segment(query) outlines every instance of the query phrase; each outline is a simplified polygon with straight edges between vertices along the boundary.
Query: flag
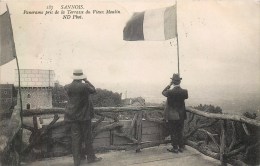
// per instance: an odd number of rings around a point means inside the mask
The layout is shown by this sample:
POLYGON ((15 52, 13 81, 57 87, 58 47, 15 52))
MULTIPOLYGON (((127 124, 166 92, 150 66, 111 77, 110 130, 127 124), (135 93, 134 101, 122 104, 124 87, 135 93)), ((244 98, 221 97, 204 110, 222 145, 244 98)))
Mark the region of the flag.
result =
MULTIPOLYGON (((3 161, 9 163, 6 165, 11 165, 12 163, 16 163, 12 160, 8 160, 11 158, 17 158, 15 159, 18 163, 19 161, 19 157, 17 157, 17 149, 12 147, 17 146, 22 146, 21 140, 22 136, 21 127, 22 126, 21 111, 20 109, 14 109, 8 125, 6 128, 6 132, 4 134, 0 135, 0 138, 4 138, 4 141, 0 142, 0 150, 3 156, 1 158, 2 163, 3 161)), ((0 66, 5 64, 14 59, 16 56, 15 46, 14 41, 12 27, 11 22, 10 15, 7 5, 6 7, 6 11, 2 14, 0 14, 0 66)))
POLYGON ((0 16, 0 66, 5 64, 14 59, 16 55, 15 47, 14 42, 12 27, 11 23, 10 14, 7 6, 6 5, 7 10, 2 14, 0 16))
POLYGON ((142 12, 134 13, 133 15, 126 24, 123 31, 123 39, 127 41, 147 40, 154 41, 163 40, 167 40, 173 38, 177 36, 177 18, 176 7, 175 5, 173 6, 159 9, 149 10, 142 12))

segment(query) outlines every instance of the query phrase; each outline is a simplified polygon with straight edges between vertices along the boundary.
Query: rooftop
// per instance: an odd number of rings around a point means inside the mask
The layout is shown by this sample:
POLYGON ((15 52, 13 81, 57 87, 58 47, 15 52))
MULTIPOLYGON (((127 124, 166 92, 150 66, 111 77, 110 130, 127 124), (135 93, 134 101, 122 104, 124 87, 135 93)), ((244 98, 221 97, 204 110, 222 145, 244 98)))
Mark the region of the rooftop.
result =
MULTIPOLYGON (((20 69, 20 75, 21 87, 54 87, 54 80, 55 74, 53 70, 49 70, 33 69, 20 69)), ((18 70, 16 70, 15 79, 15 86, 18 86, 18 70)))

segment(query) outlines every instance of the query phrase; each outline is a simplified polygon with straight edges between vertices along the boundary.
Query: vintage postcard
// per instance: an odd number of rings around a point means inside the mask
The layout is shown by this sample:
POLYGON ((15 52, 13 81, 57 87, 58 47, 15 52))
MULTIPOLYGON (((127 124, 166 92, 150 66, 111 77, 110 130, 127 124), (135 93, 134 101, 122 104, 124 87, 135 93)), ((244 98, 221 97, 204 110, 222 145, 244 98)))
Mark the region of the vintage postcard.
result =
POLYGON ((259 164, 259 153, 260 65, 260 2, 256 0, 116 0, 95 1, 91 0, 56 1, 28 0, 1 0, 0 5, 0 122, 0 152, 2 165, 87 165, 91 161, 95 165, 170 165, 174 164, 179 165, 216 165, 228 163, 235 165, 243 163, 255 165, 259 164))

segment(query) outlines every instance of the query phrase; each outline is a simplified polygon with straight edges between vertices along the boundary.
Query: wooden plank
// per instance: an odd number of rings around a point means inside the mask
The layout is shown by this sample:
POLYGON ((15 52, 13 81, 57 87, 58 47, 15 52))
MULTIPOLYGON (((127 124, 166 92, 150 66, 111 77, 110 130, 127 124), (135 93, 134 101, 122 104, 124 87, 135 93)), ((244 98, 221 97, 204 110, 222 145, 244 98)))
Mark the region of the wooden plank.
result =
POLYGON ((95 138, 95 139, 106 138, 110 138, 110 131, 104 131, 106 132, 99 133, 95 138))
MULTIPOLYGON (((61 138, 67 135, 70 135, 70 130, 64 126, 60 126, 51 130, 51 134, 52 138, 61 138)), ((104 132, 100 133, 95 137, 97 138, 110 137, 110 131, 106 131, 104 132)), ((106 126, 104 125, 108 124, 110 123, 103 123, 102 126, 106 126)))
POLYGON ((162 136, 159 134, 145 134, 143 135, 142 136, 142 140, 143 142, 148 141, 157 141, 162 139, 162 136))
POLYGON ((97 127, 97 129, 103 126, 105 126, 109 124, 111 124, 111 122, 107 121, 102 121, 97 127))
POLYGON ((93 146, 94 148, 101 147, 110 146, 110 138, 100 138, 98 139, 94 139, 93 146))
MULTIPOLYGON (((219 114, 205 112, 195 109, 191 107, 186 107, 186 110, 189 112, 206 117, 216 119, 222 119, 236 121, 242 122, 254 125, 259 127, 260 125, 260 121, 255 119, 251 119, 244 116, 239 115, 219 114)), ((163 107, 94 107, 95 111, 100 112, 119 112, 132 111, 130 112, 137 111, 141 111, 148 110, 152 111, 157 110, 162 110, 165 108, 163 107)), ((39 115, 46 114, 56 114, 54 113, 64 114, 64 108, 54 108, 50 109, 40 109, 28 110, 25 112, 23 112, 23 116, 39 115)))
MULTIPOLYGON (((119 124, 123 125, 123 126, 120 131, 117 132, 122 132, 129 133, 130 129, 131 129, 131 125, 132 121, 130 120, 123 120, 121 121, 120 119, 119 124)), ((135 130, 133 130, 132 134, 135 134, 135 130)))
POLYGON ((162 132, 162 128, 161 128, 158 126, 151 126, 153 127, 148 127, 142 128, 142 133, 143 135, 146 134, 144 135, 149 134, 161 134, 162 132))
POLYGON ((126 129, 130 129, 131 127, 131 125, 132 121, 130 120, 121 120, 120 119, 119 124, 122 124, 124 126, 121 128, 126 129))
MULTIPOLYGON (((95 139, 105 138, 109 138, 110 136, 110 131, 104 131, 100 133, 97 133, 99 134, 95 136, 95 139)), ((103 121, 96 127, 94 133, 97 129, 98 131, 101 127, 111 124, 111 122, 107 121, 103 121)))
POLYGON ((124 137, 120 137, 115 135, 113 135, 113 145, 123 145, 129 143, 130 143, 132 142, 128 139, 124 137))
POLYGON ((143 120, 142 123, 143 128, 148 127, 154 127, 160 125, 157 123, 145 120, 143 120))
POLYGON ((256 119, 251 119, 244 116, 231 114, 219 114, 206 112, 195 109, 191 107, 186 107, 186 110, 197 115, 203 116, 208 118, 215 119, 229 120, 242 122, 253 125, 259 127, 260 127, 260 121, 256 119))

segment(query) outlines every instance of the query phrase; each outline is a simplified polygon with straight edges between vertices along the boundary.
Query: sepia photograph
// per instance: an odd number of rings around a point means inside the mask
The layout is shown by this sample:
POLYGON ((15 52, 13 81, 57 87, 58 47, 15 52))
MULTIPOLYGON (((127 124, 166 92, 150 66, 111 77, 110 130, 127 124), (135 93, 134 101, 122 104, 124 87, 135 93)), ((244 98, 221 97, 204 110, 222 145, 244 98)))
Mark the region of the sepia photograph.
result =
POLYGON ((260 164, 260 0, 104 0, 100 1, 88 0, 43 0, 0 0, 0 166, 84 166, 88 165, 99 166, 180 166, 224 166, 228 165, 239 166, 256 166, 260 164))

